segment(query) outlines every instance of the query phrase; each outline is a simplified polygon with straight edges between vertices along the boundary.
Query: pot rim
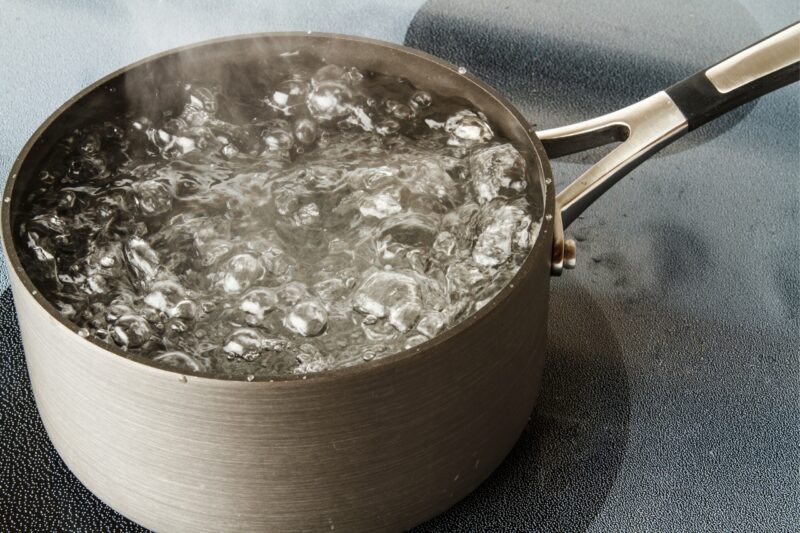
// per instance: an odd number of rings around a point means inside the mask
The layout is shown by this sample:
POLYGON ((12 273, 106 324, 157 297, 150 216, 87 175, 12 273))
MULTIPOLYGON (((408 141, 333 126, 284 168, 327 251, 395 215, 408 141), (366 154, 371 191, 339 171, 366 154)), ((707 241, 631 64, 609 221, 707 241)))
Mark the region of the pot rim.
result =
POLYGON ((542 253, 541 248, 546 247, 545 257, 550 258, 550 244, 547 235, 551 234, 555 207, 555 192, 549 160, 542 144, 526 119, 510 102, 491 86, 469 73, 463 73, 454 65, 440 58, 406 46, 369 38, 344 34, 294 31, 290 32, 262 32, 236 35, 206 40, 174 48, 154 54, 116 70, 96 81, 70 98, 55 110, 33 133, 15 160, 3 189, 3 200, 0 204, 0 217, 2 249, 5 254, 10 276, 16 276, 28 293, 50 317, 81 339, 94 345, 106 354, 176 377, 209 380, 216 382, 239 382, 277 385, 282 383, 317 382, 377 372, 399 364, 425 357, 433 357, 436 348, 452 339, 468 328, 476 326, 511 294, 520 281, 531 274, 537 257, 542 253), (540 228, 533 245, 516 274, 494 297, 481 308, 442 333, 416 346, 364 364, 314 373, 256 377, 251 381, 245 376, 231 376, 205 372, 186 372, 158 364, 144 356, 124 351, 110 343, 79 335, 77 325, 63 317, 57 309, 39 292, 23 266, 14 244, 10 213, 11 200, 21 167, 43 133, 66 111, 78 101, 109 81, 143 65, 168 56, 207 46, 230 42, 274 38, 316 38, 347 41, 413 55, 461 77, 465 84, 471 84, 489 96, 527 131, 525 139, 531 147, 543 191, 543 211, 540 228))

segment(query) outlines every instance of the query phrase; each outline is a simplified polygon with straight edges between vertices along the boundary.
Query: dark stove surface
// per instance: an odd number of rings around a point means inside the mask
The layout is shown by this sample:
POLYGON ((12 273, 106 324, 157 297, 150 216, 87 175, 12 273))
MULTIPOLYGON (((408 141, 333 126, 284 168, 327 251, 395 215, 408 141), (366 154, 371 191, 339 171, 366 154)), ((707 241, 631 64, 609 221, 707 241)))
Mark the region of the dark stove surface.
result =
MULTIPOLYGON (((552 282, 550 334, 542 397, 529 425, 507 460, 481 487, 449 511, 419 527, 417 531, 696 531, 707 530, 790 531, 800 522, 798 503, 798 349, 800 286, 800 155, 798 87, 793 85, 689 135, 629 175, 568 230, 578 241, 579 267, 552 282)), ((67 12, 50 15, 13 0, 0 24, 4 70, 22 69, 17 81, 7 77, 0 86, 14 103, 28 88, 18 80, 44 80, 33 99, 49 106, 27 120, 19 107, 0 114, 0 163, 4 175, 28 134, 61 100, 104 73, 153 51, 219 35, 283 29, 310 29, 354 33, 406 43, 458 63, 500 89, 540 127, 551 127, 594 116, 636 101, 794 21, 798 8, 789 0, 680 2, 643 1, 411 1, 398 6, 391 2, 337 1, 324 9, 281 0, 266 7, 239 5, 235 16, 215 4, 182 2, 153 5, 154 17, 167 8, 184 14, 191 28, 127 57, 106 43, 125 46, 118 34, 135 23, 136 17, 118 5, 78 1, 67 12), (54 49, 67 47, 63 57, 83 54, 84 69, 52 67, 54 49), (55 85, 60 75, 75 86, 64 95, 55 85)), ((10 291, 0 298, 0 531, 140 531, 139 527, 113 512, 84 488, 65 467, 48 441, 34 404, 18 334, 10 291)), ((562 185, 599 156, 594 152, 554 163, 554 174, 562 185)))

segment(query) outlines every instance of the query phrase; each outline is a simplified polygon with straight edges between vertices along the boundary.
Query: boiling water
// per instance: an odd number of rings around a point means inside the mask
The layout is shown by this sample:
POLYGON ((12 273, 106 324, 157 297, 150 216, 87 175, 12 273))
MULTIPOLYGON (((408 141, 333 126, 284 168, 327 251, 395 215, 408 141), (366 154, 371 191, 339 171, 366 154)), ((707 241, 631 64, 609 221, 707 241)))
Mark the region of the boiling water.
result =
POLYGON ((502 289, 518 270, 538 233, 541 208, 528 198, 524 158, 481 114, 462 101, 415 88, 406 80, 319 62, 310 69, 307 62, 272 78, 257 96, 222 94, 212 82, 183 81, 168 87, 183 100, 183 108, 130 113, 83 127, 62 139, 43 168, 40 187, 32 196, 30 214, 18 229, 26 244, 25 266, 44 295, 86 335, 183 371, 254 377, 317 372, 374 361, 428 340, 475 312, 502 289))

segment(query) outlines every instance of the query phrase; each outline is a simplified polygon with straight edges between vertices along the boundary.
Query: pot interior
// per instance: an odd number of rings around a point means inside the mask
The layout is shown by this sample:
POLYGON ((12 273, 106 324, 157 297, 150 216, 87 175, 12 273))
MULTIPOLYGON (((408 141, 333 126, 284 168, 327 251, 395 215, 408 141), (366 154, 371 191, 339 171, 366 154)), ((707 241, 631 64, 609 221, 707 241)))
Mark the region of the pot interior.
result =
MULTIPOLYGON (((468 75, 463 74, 455 67, 421 52, 399 46, 353 37, 318 34, 264 34, 218 40, 167 52, 132 65, 101 80, 74 97, 52 115, 34 135, 16 161, 6 190, 3 217, 3 234, 9 261, 29 290, 35 286, 25 274, 19 251, 26 245, 19 229, 20 222, 25 219, 41 188, 46 186, 39 177, 44 165, 54 158, 58 142, 73 131, 107 117, 131 114, 150 115, 166 111, 178 115, 185 102, 180 84, 190 79, 198 82, 213 81, 222 93, 247 95, 257 91, 265 95, 272 68, 287 54, 320 58, 327 62, 404 78, 417 87, 465 100, 485 114, 503 137, 511 141, 527 160, 528 193, 534 220, 543 218, 546 201, 552 202, 552 185, 548 183, 549 169, 544 151, 537 140, 532 140, 527 122, 511 105, 488 86, 468 75)), ((66 323, 55 308, 38 298, 55 318, 66 323)), ((524 275, 529 266, 530 256, 517 275, 524 275)), ((103 346, 121 355, 128 355, 109 346, 103 346)), ((530 255, 542 244, 537 241, 530 255)), ((547 232, 539 232, 538 241, 547 232)), ((494 297, 501 298, 506 290, 494 297)))

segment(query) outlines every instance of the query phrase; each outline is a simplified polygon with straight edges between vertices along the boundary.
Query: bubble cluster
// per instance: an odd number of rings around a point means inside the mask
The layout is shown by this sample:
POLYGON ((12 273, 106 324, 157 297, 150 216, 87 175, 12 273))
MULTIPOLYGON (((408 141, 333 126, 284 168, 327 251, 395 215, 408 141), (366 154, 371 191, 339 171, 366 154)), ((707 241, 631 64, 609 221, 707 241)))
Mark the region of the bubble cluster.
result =
POLYGON ((42 293, 81 333, 169 368, 252 379, 317 372, 375 361, 434 338, 484 305, 504 287, 520 267, 539 231, 541 208, 529 193, 525 159, 481 113, 462 100, 415 87, 407 80, 325 62, 318 58, 289 56, 245 92, 232 90, 216 79, 166 81, 160 93, 174 96, 158 110, 134 108, 66 134, 43 164, 27 216, 18 226, 26 269, 42 293))

